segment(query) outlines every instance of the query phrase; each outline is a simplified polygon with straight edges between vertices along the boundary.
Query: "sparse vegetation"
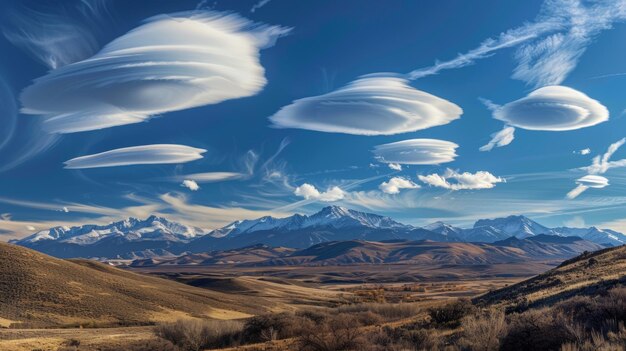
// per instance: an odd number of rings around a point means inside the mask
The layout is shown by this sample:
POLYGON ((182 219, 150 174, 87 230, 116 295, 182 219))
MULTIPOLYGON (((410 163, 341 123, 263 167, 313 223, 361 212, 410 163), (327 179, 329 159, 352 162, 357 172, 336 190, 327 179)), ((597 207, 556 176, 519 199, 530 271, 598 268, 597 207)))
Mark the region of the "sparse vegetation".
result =
POLYGON ((197 351, 209 348, 217 348, 236 345, 240 342, 241 333, 244 328, 243 323, 236 321, 224 321, 189 319, 182 319, 174 322, 162 324, 156 327, 155 333, 159 337, 169 341, 176 346, 182 351, 197 351))

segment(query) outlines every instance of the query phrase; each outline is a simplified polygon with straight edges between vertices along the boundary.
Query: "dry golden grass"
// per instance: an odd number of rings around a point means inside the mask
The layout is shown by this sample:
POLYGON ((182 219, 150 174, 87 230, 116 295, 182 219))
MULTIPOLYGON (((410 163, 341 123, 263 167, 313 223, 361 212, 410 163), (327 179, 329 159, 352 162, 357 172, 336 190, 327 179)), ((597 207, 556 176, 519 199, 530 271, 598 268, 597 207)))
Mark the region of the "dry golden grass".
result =
POLYGON ((592 295, 609 289, 617 285, 626 283, 626 246, 621 246, 582 255, 566 261, 557 267, 535 277, 503 289, 480 296, 475 300, 490 304, 518 304, 522 302, 530 306, 548 304, 577 295, 592 295))
POLYGON ((217 318, 221 319, 240 318, 281 308, 281 304, 264 299, 250 299, 244 296, 214 291, 190 286, 173 281, 134 273, 91 261, 82 260, 68 261, 53 258, 22 247, 1 243, 0 250, 0 317, 4 327, 11 321, 12 326, 30 327, 77 326, 95 327, 99 326, 144 325, 166 320, 171 320, 185 316, 217 318))

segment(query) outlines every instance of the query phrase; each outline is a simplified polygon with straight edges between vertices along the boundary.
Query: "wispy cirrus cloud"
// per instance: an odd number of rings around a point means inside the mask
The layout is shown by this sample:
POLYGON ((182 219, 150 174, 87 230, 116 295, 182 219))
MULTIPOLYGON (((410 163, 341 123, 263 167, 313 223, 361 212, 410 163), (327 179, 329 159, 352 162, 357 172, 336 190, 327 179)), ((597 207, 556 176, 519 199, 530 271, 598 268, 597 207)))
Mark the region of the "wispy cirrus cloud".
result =
POLYGON ((425 165, 435 165, 443 163, 452 162, 457 156, 456 152, 457 144, 448 141, 433 139, 410 139, 397 142, 375 146, 373 152, 376 159, 380 162, 392 164, 425 165))
POLYGON ((542 5, 539 13, 534 20, 502 33, 495 37, 486 39, 477 47, 450 60, 436 62, 431 66, 412 71, 406 75, 412 80, 439 73, 444 70, 461 68, 473 64, 477 61, 490 56, 502 49, 517 47, 515 58, 518 64, 511 76, 535 87, 561 84, 575 67, 587 48, 602 31, 611 29, 614 23, 624 21, 626 17, 626 4, 625 0, 608 1, 546 0, 542 5))
POLYGON ((96 154, 88 155, 74 158, 65 162, 65 168, 70 169, 78 169, 121 166, 155 164, 179 164, 201 159, 203 154, 207 150, 183 145, 169 144, 153 144, 115 149, 96 154))
POLYGON ((2 32, 9 42, 23 50, 49 68, 54 69, 85 59, 97 52, 100 47, 100 33, 104 26, 99 24, 107 21, 108 13, 106 0, 82 0, 67 2, 59 2, 52 4, 28 2, 7 2, 0 8, 3 15, 2 32))
POLYGON ((236 15, 199 10, 152 17, 142 25, 109 43, 92 57, 61 67, 38 79, 30 86, 23 90, 21 97, 23 113, 43 116, 45 129, 53 133, 69 133, 99 129, 145 121, 154 115, 222 102, 226 100, 254 95, 266 85, 264 70, 259 61, 259 50, 272 46, 279 37, 289 33, 289 28, 254 23, 236 15))
POLYGON ((514 137, 515 128, 509 126, 505 126, 502 130, 495 133, 491 134, 491 140, 485 145, 479 148, 480 151, 491 151, 495 147, 502 147, 510 144, 514 140, 515 136, 514 137))
POLYGON ((406 80, 397 77, 369 76, 358 79, 339 89, 323 95, 296 100, 290 105, 283 107, 275 114, 269 118, 275 128, 297 128, 323 132, 362 135, 390 135, 415 131, 450 123, 462 114, 462 109, 453 103, 428 93, 416 89, 408 85, 406 80))

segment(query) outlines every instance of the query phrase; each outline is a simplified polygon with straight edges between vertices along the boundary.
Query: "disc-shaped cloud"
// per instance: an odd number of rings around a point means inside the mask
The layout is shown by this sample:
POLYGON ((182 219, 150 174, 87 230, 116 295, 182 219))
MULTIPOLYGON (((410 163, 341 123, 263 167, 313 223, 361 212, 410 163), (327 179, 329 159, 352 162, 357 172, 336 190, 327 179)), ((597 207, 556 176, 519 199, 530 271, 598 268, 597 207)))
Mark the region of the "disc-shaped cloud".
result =
POLYGON ((286 28, 256 24, 236 15, 194 11, 153 17, 140 26, 106 45, 99 53, 88 59, 59 68, 40 78, 22 92, 23 113, 45 116, 45 126, 49 132, 69 133, 103 128, 141 122, 157 114, 217 103, 225 100, 255 95, 266 83, 264 70, 259 61, 259 50, 272 45, 278 37, 288 32, 286 28))
POLYGON ((602 176, 594 175, 586 175, 576 180, 576 183, 590 188, 603 188, 609 185, 608 179, 602 176))
POLYGON ((206 150, 183 145, 169 144, 154 144, 116 149, 96 154, 78 157, 65 162, 66 168, 71 169, 75 169, 107 167, 147 164, 176 164, 188 162, 202 158, 202 153, 206 152, 206 150))
POLYGON ((453 103, 409 86, 406 80, 399 78, 378 76, 361 78, 335 91, 323 95, 296 100, 269 118, 274 126, 282 128, 297 128, 325 132, 364 135, 389 135, 414 131, 450 123, 462 114, 462 109, 453 103))
POLYGON ((532 92, 526 97, 509 103, 495 109, 493 113, 494 118, 501 120, 512 126, 530 130, 555 131, 562 131, 573 130, 592 126, 607 121, 609 117, 608 109, 597 101, 574 89, 563 86, 546 86, 532 92))
POLYGON ((574 189, 567 193, 566 198, 573 199, 577 197, 588 189, 591 188, 603 188, 609 185, 608 179, 602 176, 596 175, 586 175, 576 180, 577 185, 574 189))
POLYGON ((453 161, 457 155, 455 151, 458 145, 452 142, 434 139, 411 139, 402 141, 375 146, 373 152, 379 161, 385 163, 409 164, 416 165, 435 165, 453 161))

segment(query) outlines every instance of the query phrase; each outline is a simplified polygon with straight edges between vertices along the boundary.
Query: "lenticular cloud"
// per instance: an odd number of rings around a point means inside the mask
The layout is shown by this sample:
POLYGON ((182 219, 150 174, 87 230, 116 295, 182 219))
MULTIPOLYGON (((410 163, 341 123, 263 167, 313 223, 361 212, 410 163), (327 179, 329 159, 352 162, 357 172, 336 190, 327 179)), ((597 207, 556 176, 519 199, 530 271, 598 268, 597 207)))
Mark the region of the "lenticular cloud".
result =
POLYGON ((373 152, 378 161, 385 163, 409 164, 416 165, 436 165, 453 161, 457 155, 455 151, 458 145, 452 142, 434 139, 411 139, 402 141, 375 146, 373 152))
POLYGON ((394 77, 371 76, 358 79, 337 90, 323 95, 296 100, 290 105, 284 107, 269 118, 275 127, 304 129, 325 132, 364 135, 389 135, 415 131, 450 123, 462 114, 462 109, 453 103, 409 86, 407 80, 394 77))
POLYGON ((568 131, 592 126, 607 121, 609 117, 608 109, 597 101, 574 89, 563 86, 548 86, 533 91, 526 97, 512 102, 498 108, 494 112, 494 118, 501 120, 512 126, 530 130, 553 131, 568 131))
POLYGON ((146 145, 116 149, 96 154, 78 157, 67 161, 65 163, 67 169, 77 169, 107 167, 122 166, 145 164, 176 164, 188 162, 203 158, 202 154, 207 150, 183 145, 169 144, 154 144, 152 145, 146 145))
POLYGON ((250 96, 259 92, 266 83, 264 70, 259 61, 259 50, 272 46, 277 38, 287 33, 290 29, 253 23, 234 14, 195 11, 152 17, 140 26, 111 42, 91 58, 59 68, 40 78, 22 92, 23 113, 44 116, 46 130, 56 133, 71 133, 142 122, 157 114, 217 103, 225 100, 250 96))

